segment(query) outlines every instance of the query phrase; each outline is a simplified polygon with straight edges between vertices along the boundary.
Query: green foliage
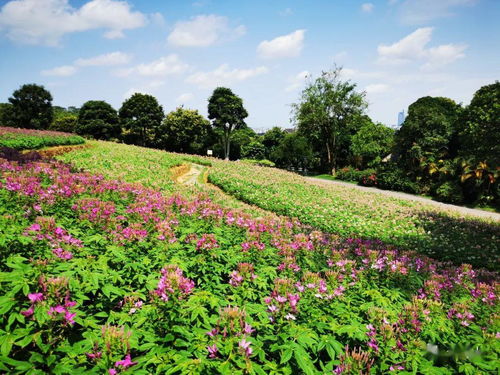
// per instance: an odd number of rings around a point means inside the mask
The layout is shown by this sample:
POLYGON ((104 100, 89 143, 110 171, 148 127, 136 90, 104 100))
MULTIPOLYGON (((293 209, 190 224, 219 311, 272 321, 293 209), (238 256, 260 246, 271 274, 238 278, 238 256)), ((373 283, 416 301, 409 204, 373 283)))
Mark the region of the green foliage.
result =
POLYGON ((213 135, 211 130, 210 122, 195 110, 185 109, 179 106, 176 110, 167 114, 160 127, 158 127, 155 142, 158 147, 169 151, 199 154, 205 154, 208 145, 213 135))
POLYGON ((81 137, 73 134, 53 131, 44 131, 28 129, 6 128, 0 128, 0 147, 6 147, 18 150, 30 150, 53 146, 72 145, 82 144, 86 141, 81 137))
POLYGON ((371 169, 361 170, 353 168, 348 166, 340 169, 336 171, 335 178, 341 180, 360 183, 360 184, 364 184, 363 181, 372 175, 376 173, 376 169, 371 169))
POLYGON ((229 160, 230 152, 231 133, 235 130, 237 130, 246 126, 244 119, 248 117, 248 113, 244 107, 242 99, 236 95, 228 88, 222 87, 218 87, 214 91, 208 101, 208 117, 212 122, 213 126, 221 131, 221 136, 225 160, 229 160))
POLYGON ((355 131, 356 119, 363 113, 367 106, 365 99, 365 94, 356 92, 356 84, 341 79, 341 68, 337 68, 331 71, 324 72, 313 82, 309 82, 302 92, 300 102, 294 105, 295 118, 299 132, 309 139, 322 156, 322 167, 326 170, 334 172, 342 155, 347 153, 349 149, 349 140, 355 131))
POLYGON ((152 95, 146 94, 134 93, 129 99, 125 100, 119 111, 119 116, 121 124, 124 130, 123 135, 124 140, 128 143, 136 144, 144 146, 149 146, 154 144, 154 137, 163 119, 164 115, 163 109, 152 95))
POLYGON ((58 115, 60 116, 55 117, 49 129, 55 131, 65 132, 70 133, 75 133, 77 128, 77 124, 78 118, 75 114, 71 114, 58 115))
POLYGON ((254 139, 246 145, 242 146, 241 151, 241 153, 242 157, 252 159, 256 159, 260 160, 265 158, 265 146, 258 140, 254 139))
POLYGON ((33 129, 48 129, 53 119, 52 104, 52 95, 42 86, 34 84, 26 84, 15 90, 9 100, 12 105, 11 109, 4 114, 6 123, 5 125, 11 125, 15 127, 33 129))
POLYGON ((382 189, 399 191, 408 193, 413 194, 418 194, 420 191, 419 185, 409 177, 408 173, 403 170, 395 163, 387 163, 382 165, 377 172, 376 177, 377 186, 382 189))
POLYGON ((442 184, 436 189, 436 193, 435 195, 438 200, 445 202, 457 204, 463 202, 462 187, 455 181, 447 181, 442 184))
POLYGON ((252 159, 243 159, 240 161, 247 163, 248 163, 259 166, 266 167, 275 167, 275 163, 272 162, 272 161, 265 159, 258 160, 252 159))
POLYGON ((314 167, 314 154, 310 144, 306 138, 297 132, 286 134, 280 143, 271 154, 271 159, 279 166, 285 168, 310 168, 314 167))
POLYGON ((262 144, 265 146, 266 154, 266 158, 270 158, 271 155, 283 140, 286 134, 280 127, 273 127, 265 132, 261 140, 262 144))
POLYGON ((0 126, 9 127, 15 127, 15 123, 13 121, 13 116, 12 112, 13 108, 12 104, 8 103, 0 103, 0 126))
POLYGON ((106 140, 115 139, 119 137, 121 133, 121 129, 118 116, 116 111, 111 105, 104 101, 88 101, 80 108, 78 115, 78 120, 76 129, 77 133, 86 136, 101 140, 106 140))
POLYGON ((352 142, 350 146, 350 150, 352 154, 353 161, 355 162, 356 166, 362 169, 368 167, 374 168, 380 164, 383 158, 389 155, 393 146, 394 130, 379 123, 376 124, 371 121, 368 116, 362 116, 362 124, 357 132, 352 138, 352 142))
POLYGON ((496 81, 494 84, 483 86, 476 92, 470 104, 465 110, 460 122, 460 155, 473 163, 484 162, 494 167, 500 166, 500 82, 496 81))

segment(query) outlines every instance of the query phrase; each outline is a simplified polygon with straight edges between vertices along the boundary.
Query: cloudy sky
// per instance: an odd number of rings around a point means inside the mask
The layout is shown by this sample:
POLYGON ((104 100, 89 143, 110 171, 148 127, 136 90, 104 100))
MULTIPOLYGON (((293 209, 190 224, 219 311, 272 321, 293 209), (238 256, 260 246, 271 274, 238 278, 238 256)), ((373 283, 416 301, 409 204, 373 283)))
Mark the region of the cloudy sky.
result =
POLYGON ((317 77, 321 71, 330 69, 336 64, 343 67, 344 77, 357 83, 358 89, 366 91, 370 105, 368 114, 375 120, 393 126, 399 112, 422 95, 447 96, 466 105, 479 87, 500 79, 500 0, 322 0, 264 1, 198 0, 190 1, 162 0, 150 1, 128 0, 0 0, 0 102, 5 102, 14 90, 24 83, 41 83, 52 92, 55 105, 80 107, 86 100, 106 100, 116 108, 134 92, 151 93, 168 112, 180 105, 206 112, 207 100, 215 86, 228 86, 242 98, 249 113, 248 124, 255 129, 290 126, 290 104, 297 101, 307 76, 317 77))

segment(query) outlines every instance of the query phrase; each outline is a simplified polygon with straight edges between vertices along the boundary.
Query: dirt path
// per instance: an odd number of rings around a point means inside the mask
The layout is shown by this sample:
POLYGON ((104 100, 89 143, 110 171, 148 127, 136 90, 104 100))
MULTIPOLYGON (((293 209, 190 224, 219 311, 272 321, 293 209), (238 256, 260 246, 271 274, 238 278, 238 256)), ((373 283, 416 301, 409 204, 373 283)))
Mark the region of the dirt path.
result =
POLYGON ((424 203, 425 204, 435 206, 456 212, 462 215, 466 215, 486 218, 495 220, 496 221, 500 221, 500 214, 477 209, 473 209, 461 206, 443 203, 432 200, 428 198, 413 195, 405 193, 379 189, 370 187, 361 186, 341 181, 329 180, 311 177, 307 177, 307 179, 318 183, 332 184, 352 188, 367 192, 371 192, 385 195, 400 199, 415 201, 424 203))
POLYGON ((188 185, 197 185, 201 182, 199 182, 200 177, 203 172, 205 168, 201 165, 195 164, 190 164, 190 167, 188 171, 182 174, 178 177, 177 178, 177 182, 181 184, 188 185))

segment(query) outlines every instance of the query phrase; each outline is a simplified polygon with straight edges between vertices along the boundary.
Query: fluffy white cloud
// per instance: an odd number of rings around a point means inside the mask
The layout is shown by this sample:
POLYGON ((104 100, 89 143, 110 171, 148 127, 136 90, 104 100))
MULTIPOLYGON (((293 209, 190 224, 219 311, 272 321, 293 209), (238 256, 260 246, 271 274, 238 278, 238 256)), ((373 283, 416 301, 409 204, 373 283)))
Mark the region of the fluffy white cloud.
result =
POLYGON ((227 17, 212 15, 200 15, 193 17, 188 21, 181 21, 176 23, 173 30, 169 35, 167 40, 171 45, 183 47, 206 47, 221 41, 233 39, 245 35, 246 29, 242 24, 234 28, 230 27, 227 17))
POLYGON ((194 95, 191 93, 183 93, 177 97, 175 101, 179 104, 183 104, 187 102, 191 101, 194 99, 194 95))
POLYGON ((13 0, 6 3, 0 10, 0 29, 3 29, 9 39, 24 43, 34 44, 57 45, 64 34, 95 29, 103 29, 107 30, 104 35, 107 38, 117 38, 123 36, 123 30, 138 28, 146 24, 146 17, 140 12, 132 11, 131 7, 126 1, 108 0, 92 0, 77 9, 72 7, 67 0, 13 0))
POLYGON ((289 79, 290 84, 285 88, 285 91, 288 92, 294 91, 302 86, 307 78, 310 76, 310 72, 306 70, 303 71, 294 76, 289 79))
POLYGON ((123 99, 127 99, 131 97, 134 93, 149 94, 153 95, 156 91, 156 89, 164 85, 165 85, 165 81, 157 80, 156 80, 146 83, 139 87, 135 88, 134 87, 129 89, 124 93, 123 98, 123 99))
POLYGON ((131 55, 122 52, 113 52, 96 56, 89 58, 80 58, 75 61, 75 65, 80 66, 110 66, 127 64, 131 59, 131 55))
POLYGON ((77 68, 71 65, 65 65, 63 66, 55 67, 55 68, 41 71, 43 72, 40 73, 45 76, 58 76, 63 77, 70 76, 76 73, 77 69, 77 68))
POLYGON ((257 52, 260 57, 265 59, 286 58, 299 56, 302 50, 304 43, 305 30, 301 29, 286 35, 280 36, 271 40, 265 40, 260 43, 257 48, 257 52))
POLYGON ((142 76, 158 76, 158 77, 170 75, 175 75, 180 74, 186 71, 189 67, 189 65, 185 63, 175 54, 171 54, 160 58, 149 63, 143 63, 131 68, 126 69, 122 69, 116 72, 116 75, 121 76, 128 76, 134 74, 142 76))
POLYGON ((431 20, 445 17, 449 17, 454 15, 453 9, 459 7, 475 5, 479 0, 406 0, 401 4, 400 11, 400 15, 402 23, 413 25, 425 23, 431 20))
POLYGON ((387 92, 390 88, 390 86, 386 84, 370 84, 365 87, 365 91, 369 94, 374 94, 383 93, 387 92))
POLYGON ((366 13, 368 13, 372 12, 374 8, 374 4, 372 3, 363 3, 361 7, 361 10, 366 13))
POLYGON ((251 69, 230 69, 228 64, 223 64, 214 70, 209 72, 198 72, 191 75, 186 79, 186 82, 197 85, 202 88, 212 88, 217 86, 221 86, 233 84, 233 83, 243 81, 256 76, 264 74, 268 72, 268 67, 262 66, 251 69))
POLYGON ((379 62, 385 64, 399 64, 417 61, 423 61, 422 69, 434 69, 450 63, 465 56, 464 52, 467 46, 462 44, 448 44, 430 48, 425 48, 431 40, 433 30, 432 26, 418 29, 404 38, 393 44, 389 45, 378 45, 379 62))

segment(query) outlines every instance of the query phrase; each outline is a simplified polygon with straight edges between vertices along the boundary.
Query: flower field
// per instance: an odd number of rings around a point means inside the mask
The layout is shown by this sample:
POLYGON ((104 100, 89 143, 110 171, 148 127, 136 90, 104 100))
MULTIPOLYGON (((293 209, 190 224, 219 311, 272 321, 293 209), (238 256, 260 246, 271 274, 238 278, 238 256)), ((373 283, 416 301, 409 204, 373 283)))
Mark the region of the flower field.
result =
MULTIPOLYGON (((1 159, 0 169, 0 372, 39 374, 151 374, 367 374, 386 373, 409 374, 485 374, 498 372, 500 326, 498 297, 500 290, 497 275, 468 265, 456 266, 439 262, 413 252, 402 251, 374 239, 351 238, 314 230, 295 220, 273 216, 261 217, 225 207, 185 189, 187 198, 177 194, 174 184, 166 184, 169 168, 180 163, 177 155, 160 156, 135 147, 115 145, 123 157, 92 160, 92 152, 105 153, 108 144, 64 155, 80 168, 86 159, 88 173, 56 160, 19 163, 1 159), (118 181, 95 173, 97 167, 120 176, 118 181)), ((218 164, 210 172, 221 173, 218 164)))
POLYGON ((0 127, 0 147, 7 147, 19 150, 30 150, 53 146, 84 144, 85 140, 81 137, 74 134, 54 131, 25 129, 6 127, 0 127))
POLYGON ((363 192, 345 187, 309 181, 298 175, 273 168, 260 168, 247 163, 214 161, 209 176, 209 181, 223 189, 227 193, 243 201, 286 216, 296 217, 303 222, 329 233, 335 233, 345 237, 353 236, 369 239, 378 239, 402 248, 411 249, 444 261, 451 261, 457 264, 468 263, 498 271, 500 263, 500 223, 471 217, 461 218, 455 213, 434 207, 367 192, 363 192))

